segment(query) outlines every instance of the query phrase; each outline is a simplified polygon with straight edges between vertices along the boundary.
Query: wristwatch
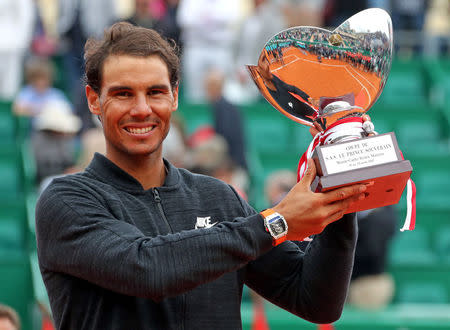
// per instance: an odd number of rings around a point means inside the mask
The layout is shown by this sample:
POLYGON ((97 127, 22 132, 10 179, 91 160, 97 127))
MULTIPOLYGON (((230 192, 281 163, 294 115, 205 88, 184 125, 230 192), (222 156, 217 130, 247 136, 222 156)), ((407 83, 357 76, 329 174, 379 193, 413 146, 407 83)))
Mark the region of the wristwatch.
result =
POLYGON ((269 208, 261 212, 264 219, 265 230, 269 232, 273 239, 273 245, 276 246, 280 244, 285 241, 287 237, 288 227, 287 223, 284 217, 280 214, 269 208))

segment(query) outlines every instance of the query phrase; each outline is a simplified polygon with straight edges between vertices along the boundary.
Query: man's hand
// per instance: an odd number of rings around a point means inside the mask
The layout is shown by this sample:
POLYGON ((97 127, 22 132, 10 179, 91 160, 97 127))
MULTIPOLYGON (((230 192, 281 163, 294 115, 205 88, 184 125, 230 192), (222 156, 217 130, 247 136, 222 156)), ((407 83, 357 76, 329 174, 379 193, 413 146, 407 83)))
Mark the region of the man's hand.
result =
POLYGON ((310 190, 310 186, 316 175, 316 168, 313 160, 308 159, 308 168, 302 180, 297 183, 279 204, 272 208, 275 211, 284 216, 289 228, 287 238, 289 240, 301 240, 308 236, 322 232, 327 225, 341 218, 352 203, 365 198, 364 192, 366 189, 365 185, 358 184, 336 189, 332 191, 320 193, 315 193, 310 190))
POLYGON ((313 124, 314 126, 309 128, 310 134, 313 136, 311 137, 315 137, 315 135, 321 131, 322 131, 322 129, 318 123, 314 121, 313 124))
POLYGON ((363 124, 363 128, 366 132, 368 136, 373 136, 378 134, 374 131, 374 126, 369 115, 365 114, 362 116, 363 124), (367 125, 369 126, 364 126, 367 125))

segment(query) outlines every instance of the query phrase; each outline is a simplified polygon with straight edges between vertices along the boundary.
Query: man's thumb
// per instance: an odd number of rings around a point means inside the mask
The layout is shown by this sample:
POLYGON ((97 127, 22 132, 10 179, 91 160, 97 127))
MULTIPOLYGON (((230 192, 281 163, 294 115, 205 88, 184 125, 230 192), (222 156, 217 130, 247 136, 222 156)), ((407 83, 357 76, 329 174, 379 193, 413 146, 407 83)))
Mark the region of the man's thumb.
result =
POLYGON ((316 176, 316 169, 314 161, 310 158, 308 159, 307 160, 307 168, 303 177, 301 181, 305 184, 309 186, 310 186, 316 176))

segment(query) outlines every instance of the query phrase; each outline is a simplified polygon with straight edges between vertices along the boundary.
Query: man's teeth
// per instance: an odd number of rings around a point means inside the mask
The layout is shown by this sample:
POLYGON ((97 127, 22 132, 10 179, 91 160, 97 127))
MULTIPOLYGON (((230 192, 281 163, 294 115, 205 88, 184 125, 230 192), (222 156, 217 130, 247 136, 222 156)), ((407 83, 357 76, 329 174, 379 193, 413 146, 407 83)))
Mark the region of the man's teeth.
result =
POLYGON ((151 127, 141 128, 130 128, 126 129, 131 133, 136 134, 144 134, 149 132, 154 128, 152 125, 151 127))

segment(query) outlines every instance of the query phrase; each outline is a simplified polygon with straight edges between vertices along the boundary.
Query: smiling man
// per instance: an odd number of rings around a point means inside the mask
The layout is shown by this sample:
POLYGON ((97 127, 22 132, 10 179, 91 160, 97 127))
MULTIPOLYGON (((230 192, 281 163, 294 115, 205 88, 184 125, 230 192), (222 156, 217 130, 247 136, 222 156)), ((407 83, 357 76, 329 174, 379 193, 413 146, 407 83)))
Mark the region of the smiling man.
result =
POLYGON ((39 263, 48 294, 57 329, 241 329, 240 307, 243 284, 247 285, 272 302, 312 322, 327 323, 339 318, 345 300, 352 269, 357 229, 354 215, 343 215, 351 203, 364 197, 365 186, 356 185, 325 193, 314 193, 308 188, 315 176, 314 162, 310 162, 306 175, 277 206, 259 213, 252 208, 228 185, 214 178, 195 174, 175 167, 162 158, 162 143, 168 132, 171 115, 178 105, 179 61, 172 46, 154 31, 119 22, 107 30, 102 40, 88 40, 85 50, 86 72, 86 93, 90 111, 101 119, 107 147, 105 155, 97 154, 84 172, 55 179, 41 195, 36 208, 36 225, 39 263), (305 254, 290 240, 299 240, 314 234, 318 234, 305 254))
POLYGON ((168 133, 171 113, 177 109, 178 103, 178 86, 171 86, 167 65, 158 55, 152 55, 145 57, 140 57, 125 55, 110 55, 104 62, 102 77, 103 83, 99 92, 89 85, 86 86, 86 92, 91 112, 101 117, 106 141, 106 154, 108 159, 143 183, 144 189, 163 184, 164 165, 162 161, 162 142, 168 133), (154 175, 161 172, 160 176, 154 175))

